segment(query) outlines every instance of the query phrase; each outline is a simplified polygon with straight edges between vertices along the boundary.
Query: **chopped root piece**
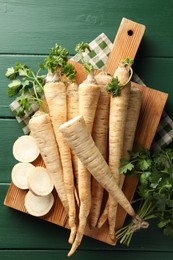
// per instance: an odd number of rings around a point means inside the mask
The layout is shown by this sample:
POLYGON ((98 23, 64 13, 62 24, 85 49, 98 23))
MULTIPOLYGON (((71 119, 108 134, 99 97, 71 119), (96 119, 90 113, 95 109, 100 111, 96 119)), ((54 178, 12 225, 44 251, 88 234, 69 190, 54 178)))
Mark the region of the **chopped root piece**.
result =
POLYGON ((52 193, 46 196, 38 196, 34 194, 30 191, 29 190, 25 197, 25 207, 27 211, 29 214, 34 216, 39 217, 46 215, 50 210, 52 207, 54 203, 54 197, 52 193))
POLYGON ((16 160, 17 160, 20 162, 33 162, 38 156, 40 152, 39 153, 39 149, 36 143, 34 138, 31 136, 26 135, 19 137, 15 142, 13 146, 13 154, 16 160))
POLYGON ((12 181, 14 184, 16 186, 21 189, 29 189, 27 180, 30 173, 34 168, 35 170, 35 166, 33 164, 29 163, 24 163, 20 162, 16 164, 15 164, 13 168, 11 173, 12 181))
POLYGON ((35 167, 30 173, 28 177, 28 185, 30 190, 35 194, 39 196, 45 196, 51 193, 54 187, 54 186, 48 173, 46 168, 39 166, 37 167, 35 167))

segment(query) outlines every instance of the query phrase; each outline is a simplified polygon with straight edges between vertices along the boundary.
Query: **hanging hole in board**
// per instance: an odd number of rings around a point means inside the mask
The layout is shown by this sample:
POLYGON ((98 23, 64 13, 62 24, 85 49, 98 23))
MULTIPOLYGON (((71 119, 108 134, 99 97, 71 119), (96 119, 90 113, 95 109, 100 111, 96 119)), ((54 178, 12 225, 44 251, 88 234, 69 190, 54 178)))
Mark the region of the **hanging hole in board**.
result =
POLYGON ((133 34, 133 29, 132 31, 131 29, 127 31, 127 34, 130 36, 134 35, 133 34))

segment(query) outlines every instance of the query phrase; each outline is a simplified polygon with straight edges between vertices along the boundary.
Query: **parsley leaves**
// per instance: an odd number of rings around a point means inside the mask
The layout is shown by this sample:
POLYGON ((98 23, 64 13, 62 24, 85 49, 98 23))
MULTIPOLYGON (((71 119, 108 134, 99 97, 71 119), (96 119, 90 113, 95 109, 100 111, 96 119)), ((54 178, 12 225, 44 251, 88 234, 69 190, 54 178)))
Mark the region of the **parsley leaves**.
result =
POLYGON ((33 69, 24 64, 17 62, 15 66, 7 69, 5 76, 11 81, 8 85, 8 96, 17 96, 16 99, 19 102, 20 106, 19 110, 17 112, 17 116, 23 116, 30 111, 32 105, 36 105, 41 106, 43 101, 42 97, 44 93, 44 86, 46 77, 45 72, 46 67, 53 75, 57 73, 57 77, 59 80, 59 76, 66 75, 68 81, 73 81, 76 75, 76 71, 74 65, 68 63, 68 57, 69 53, 67 49, 64 48, 60 45, 56 44, 50 51, 49 55, 44 59, 43 63, 38 66, 36 73, 33 70, 33 69))
MULTIPOLYGON (((120 173, 123 173, 127 175, 139 174, 139 179, 138 192, 141 198, 146 202, 146 201, 150 202, 153 206, 153 216, 157 217, 159 221, 158 227, 162 229, 164 234, 168 235, 173 237, 173 150, 166 148, 156 152, 152 152, 141 147, 137 152, 130 152, 131 158, 130 160, 122 160, 122 166, 120 169, 120 173)), ((145 215, 145 212, 141 213, 145 215)))
POLYGON ((56 72, 59 67, 63 67, 67 62, 68 61, 68 57, 69 53, 67 49, 58 44, 55 44, 55 46, 51 48, 49 55, 45 58, 44 63, 45 63, 45 67, 47 67, 52 73, 56 72))
POLYGON ((30 68, 25 64, 24 64, 17 62, 15 66, 7 69, 6 74, 5 74, 7 78, 11 80, 11 81, 8 85, 8 91, 7 89, 8 96, 14 96, 18 94, 19 92, 19 96, 15 99, 20 103, 20 108, 18 112, 17 111, 17 116, 23 116, 25 113, 25 111, 29 111, 32 105, 32 104, 36 103, 40 105, 42 104, 41 96, 43 95, 43 88, 45 76, 46 75, 42 74, 40 76, 40 71, 44 69, 44 66, 40 65, 35 74, 31 68, 30 68))
POLYGON ((109 92, 111 92, 113 97, 118 96, 120 96, 121 92, 121 90, 123 86, 121 86, 119 81, 118 78, 119 77, 113 77, 110 83, 107 85, 106 90, 109 92))

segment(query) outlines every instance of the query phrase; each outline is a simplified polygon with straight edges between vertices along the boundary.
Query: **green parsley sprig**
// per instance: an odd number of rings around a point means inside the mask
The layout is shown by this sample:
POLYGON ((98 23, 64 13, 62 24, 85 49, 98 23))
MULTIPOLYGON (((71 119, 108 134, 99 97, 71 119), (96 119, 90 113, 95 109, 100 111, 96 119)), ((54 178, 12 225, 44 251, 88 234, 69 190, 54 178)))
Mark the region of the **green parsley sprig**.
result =
POLYGON ((134 60, 128 57, 127 57, 121 61, 120 64, 130 64, 128 65, 132 66, 134 62, 134 60))
POLYGON ((44 70, 44 66, 40 64, 35 74, 31 67, 30 69, 26 64, 24 64, 17 62, 15 66, 13 67, 8 68, 5 74, 7 78, 11 80, 11 81, 8 85, 8 91, 7 89, 8 96, 15 96, 19 94, 16 98, 20 105, 20 108, 18 112, 17 111, 17 116, 23 116, 25 113, 25 111, 29 111, 32 105, 32 104, 37 103, 40 107, 42 103, 41 95, 42 96, 44 91, 43 88, 45 76, 44 74, 39 75, 41 71, 44 70))
POLYGON ((49 54, 45 59, 44 61, 45 67, 53 73, 59 68, 64 66, 67 62, 68 61, 68 57, 69 53, 67 49, 56 43, 55 46, 50 49, 50 53, 49 54))
POLYGON ((124 86, 120 85, 120 83, 118 79, 118 77, 113 77, 109 84, 108 84, 106 88, 107 92, 113 93, 112 94, 113 97, 120 96, 122 87, 124 86))
MULTIPOLYGON (((122 165, 120 169, 120 173, 128 175, 139 174, 139 183, 137 191, 142 200, 139 215, 142 219, 157 218, 159 222, 158 227, 162 229, 164 234, 173 237, 173 149, 166 148, 159 151, 154 151, 152 152, 141 147, 135 152, 130 152, 131 157, 130 160, 122 160, 122 165)), ((121 242, 129 245, 133 232, 129 232, 129 225, 117 232, 119 238, 121 242)))
POLYGON ((74 65, 70 63, 66 62, 68 63, 64 64, 64 66, 62 66, 61 71, 61 75, 66 75, 66 76, 69 80, 69 81, 73 82, 76 74, 77 72, 74 65))
POLYGON ((92 73, 94 72, 94 68, 92 64, 86 61, 85 60, 83 56, 83 54, 87 49, 90 53, 91 50, 89 44, 84 42, 80 42, 82 43, 78 43, 75 48, 75 50, 80 56, 81 62, 83 65, 83 66, 87 73, 92 73))
POLYGON ((45 58, 44 63, 46 68, 54 74, 55 73, 57 73, 58 78, 59 77, 65 74, 69 81, 74 81, 74 80, 76 73, 75 66, 72 64, 68 62, 69 51, 67 49, 60 45, 56 43, 54 47, 52 48, 51 49, 49 55, 45 58))

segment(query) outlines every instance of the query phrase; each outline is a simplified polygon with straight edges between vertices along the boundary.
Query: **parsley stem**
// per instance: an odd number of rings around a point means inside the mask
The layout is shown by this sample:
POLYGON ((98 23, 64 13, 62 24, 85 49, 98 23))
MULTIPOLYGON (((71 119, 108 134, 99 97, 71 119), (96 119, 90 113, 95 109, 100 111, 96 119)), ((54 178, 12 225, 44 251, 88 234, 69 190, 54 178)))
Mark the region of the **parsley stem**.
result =
MULTIPOLYGON (((129 246, 132 238, 135 231, 134 227, 135 223, 131 222, 131 223, 120 229, 116 232, 117 239, 121 242, 120 243, 124 244, 128 246, 129 246)), ((138 212, 138 215, 143 221, 146 220, 157 217, 153 214, 155 207, 151 202, 147 200, 145 200, 141 202, 138 212)))
POLYGON ((34 79, 40 87, 43 92, 44 92, 44 89, 42 85, 37 78, 33 72, 32 71, 32 75, 34 79))

